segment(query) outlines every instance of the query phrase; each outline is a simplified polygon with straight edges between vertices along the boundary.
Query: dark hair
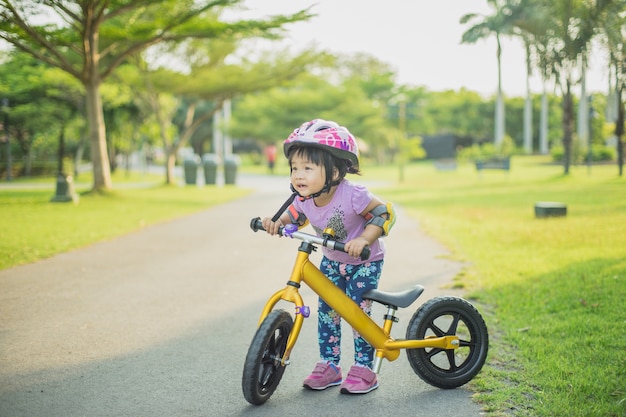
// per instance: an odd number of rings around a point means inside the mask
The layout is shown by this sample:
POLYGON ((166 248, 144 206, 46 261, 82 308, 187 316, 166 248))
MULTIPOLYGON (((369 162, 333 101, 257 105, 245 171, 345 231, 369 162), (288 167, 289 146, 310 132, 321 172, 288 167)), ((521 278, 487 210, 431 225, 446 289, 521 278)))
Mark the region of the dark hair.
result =
POLYGON ((359 171, 354 169, 354 167, 349 160, 338 158, 328 151, 318 146, 296 145, 295 144, 289 149, 288 156, 288 160, 291 166, 292 157, 295 155, 299 155, 312 163, 319 166, 323 166, 325 170, 326 182, 329 186, 336 185, 342 180, 344 179, 347 173, 352 173, 361 175, 359 171), (338 173, 338 177, 336 181, 332 181, 334 168, 338 173))

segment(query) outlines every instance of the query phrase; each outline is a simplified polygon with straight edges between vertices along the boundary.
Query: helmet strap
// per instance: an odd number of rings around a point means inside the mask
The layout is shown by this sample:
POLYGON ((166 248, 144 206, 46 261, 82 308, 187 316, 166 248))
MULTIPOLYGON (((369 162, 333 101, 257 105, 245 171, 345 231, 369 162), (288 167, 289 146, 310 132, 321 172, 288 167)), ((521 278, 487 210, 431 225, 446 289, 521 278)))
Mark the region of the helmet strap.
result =
POLYGON ((290 183, 290 187, 292 194, 285 202, 273 217, 271 221, 275 222, 279 219, 282 214, 289 206, 297 196, 303 201, 321 196, 323 194, 329 192, 332 187, 340 184, 340 180, 334 180, 330 179, 332 180, 327 180, 321 190, 308 196, 302 196, 290 183))
POLYGON ((291 204, 297 195, 299 195, 291 185, 291 188, 293 192, 291 195, 285 202, 272 218, 272 222, 276 222, 285 211, 291 204))
MULTIPOLYGON (((298 193, 293 186, 290 183, 290 187, 293 193, 292 196, 294 199, 296 194, 302 202, 309 199, 316 198, 320 196, 325 193, 329 192, 332 186, 337 186, 340 182, 341 181, 336 181, 330 182, 330 181, 326 183, 325 184, 321 190, 308 196, 303 196, 298 193)), ((290 200, 293 201, 293 198, 290 200)))

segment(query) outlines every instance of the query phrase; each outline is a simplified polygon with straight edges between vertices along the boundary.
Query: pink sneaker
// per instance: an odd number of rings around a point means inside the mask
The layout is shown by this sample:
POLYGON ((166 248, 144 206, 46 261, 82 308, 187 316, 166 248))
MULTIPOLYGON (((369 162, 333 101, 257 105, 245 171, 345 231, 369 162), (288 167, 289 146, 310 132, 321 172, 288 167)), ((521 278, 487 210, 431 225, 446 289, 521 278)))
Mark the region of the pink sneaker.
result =
POLYGON ((341 385, 341 388, 340 392, 344 394, 364 394, 378 388, 377 376, 374 372, 365 366, 353 365, 350 369, 346 378, 341 385))
POLYGON ((329 387, 341 384, 342 380, 342 376, 340 367, 325 361, 319 361, 316 365, 311 374, 304 380, 303 385, 306 388, 313 390, 323 390, 329 387))

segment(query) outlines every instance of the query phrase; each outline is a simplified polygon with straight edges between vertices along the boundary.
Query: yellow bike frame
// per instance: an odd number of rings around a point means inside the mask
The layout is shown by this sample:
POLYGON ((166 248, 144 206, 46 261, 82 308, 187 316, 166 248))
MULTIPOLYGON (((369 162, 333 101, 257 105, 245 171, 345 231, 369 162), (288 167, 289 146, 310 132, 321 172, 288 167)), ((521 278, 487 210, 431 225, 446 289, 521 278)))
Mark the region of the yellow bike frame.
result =
POLYGON ((393 322, 393 314, 387 314, 382 328, 352 300, 324 275, 309 259, 313 244, 304 241, 299 250, 291 275, 290 279, 285 288, 278 291, 268 300, 263 310, 259 321, 259 325, 272 310, 277 303, 281 300, 293 303, 296 308, 294 325, 288 338, 286 349, 281 362, 283 366, 287 364, 292 350, 297 340, 305 318, 300 312, 304 305, 299 290, 302 280, 359 333, 376 351, 376 362, 375 369, 379 368, 382 357, 392 361, 398 358, 401 349, 429 348, 454 349, 459 348, 459 340, 457 336, 429 337, 422 340, 415 340, 393 339, 390 335, 393 322))

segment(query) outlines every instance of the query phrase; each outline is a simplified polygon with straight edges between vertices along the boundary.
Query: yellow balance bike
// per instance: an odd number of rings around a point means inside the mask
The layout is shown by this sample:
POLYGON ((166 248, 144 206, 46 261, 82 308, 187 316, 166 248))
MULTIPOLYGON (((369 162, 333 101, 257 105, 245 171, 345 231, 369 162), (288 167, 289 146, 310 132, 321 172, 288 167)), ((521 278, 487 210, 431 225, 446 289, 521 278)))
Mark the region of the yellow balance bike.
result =
MULTIPOLYGON (((450 296, 437 297, 427 301, 414 313, 408 324, 405 339, 395 339, 390 336, 393 323, 398 321, 396 314, 398 308, 407 308, 420 296, 424 289, 420 284, 401 292, 391 293, 378 290, 370 290, 364 294, 364 298, 385 305, 387 310, 381 327, 328 279, 308 258, 318 245, 344 252, 344 244, 334 240, 332 230, 326 230, 323 238, 299 231, 296 225, 288 225, 279 229, 280 235, 301 240, 292 273, 285 287, 274 294, 267 302, 262 312, 257 330, 251 342, 245 361, 242 380, 244 398, 251 404, 260 405, 266 402, 277 388, 296 342, 304 320, 310 313, 310 309, 304 303, 299 291, 302 281, 323 299, 376 350, 372 371, 379 373, 383 359, 392 361, 398 358, 402 349, 406 349, 408 360, 415 373, 426 382, 436 387, 447 389, 457 388, 470 381, 482 368, 488 352, 488 331, 483 318, 474 306, 464 299, 450 296), (292 303, 295 307, 292 313, 274 307, 281 300, 292 303)), ((254 218, 250 226, 255 231, 264 230, 260 218, 254 218)), ((369 247, 361 255, 362 260, 369 258, 369 247)))

